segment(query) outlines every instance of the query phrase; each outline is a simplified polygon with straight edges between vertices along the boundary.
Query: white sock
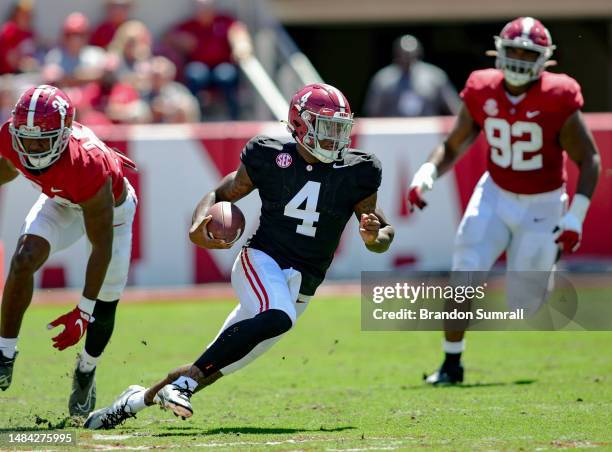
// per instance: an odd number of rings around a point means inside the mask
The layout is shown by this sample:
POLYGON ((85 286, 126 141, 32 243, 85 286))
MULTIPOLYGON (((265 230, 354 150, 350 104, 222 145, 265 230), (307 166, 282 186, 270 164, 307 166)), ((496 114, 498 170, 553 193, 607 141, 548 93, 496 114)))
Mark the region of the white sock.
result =
POLYGON ((189 377, 185 376, 181 376, 171 384, 184 388, 186 387, 193 393, 199 384, 196 381, 189 377))
POLYGON ((132 413, 136 413, 148 407, 147 406, 144 399, 146 391, 141 391, 136 393, 129 398, 127 403, 132 413))
POLYGON ((18 338, 8 338, 0 337, 0 350, 5 358, 13 358, 15 355, 18 338))
POLYGON ((465 348, 465 339, 462 340, 458 342, 450 342, 446 340, 443 341, 443 351, 446 353, 456 354, 464 352, 465 348))
POLYGON ((90 355, 83 349, 80 355, 79 366, 79 371, 84 373, 88 373, 94 370, 97 364, 99 357, 93 357, 90 355))

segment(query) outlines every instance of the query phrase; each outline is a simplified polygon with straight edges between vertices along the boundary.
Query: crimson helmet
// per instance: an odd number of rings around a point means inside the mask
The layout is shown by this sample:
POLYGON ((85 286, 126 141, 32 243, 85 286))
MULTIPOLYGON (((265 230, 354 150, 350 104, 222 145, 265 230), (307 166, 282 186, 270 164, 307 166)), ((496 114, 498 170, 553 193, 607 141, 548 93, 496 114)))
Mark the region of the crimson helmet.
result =
POLYGON ((520 86, 538 79, 545 66, 545 62, 551 57, 554 49, 550 33, 539 20, 529 17, 520 17, 506 24, 499 36, 495 36, 495 43, 497 54, 496 67, 504 71, 505 80, 511 85, 520 86), (519 48, 539 53, 536 61, 527 61, 520 59, 509 58, 506 53, 507 47, 519 48))
POLYGON ((68 144, 71 133, 72 122, 75 114, 75 110, 68 96, 59 89, 49 85, 40 85, 26 90, 20 97, 15 106, 9 125, 9 131, 12 136, 13 149, 18 153, 21 162, 25 168, 36 170, 47 168, 59 159, 68 144), (49 140, 48 150, 41 152, 29 152, 22 143, 24 139, 34 139, 49 140))
POLYGON ((300 90, 291 98, 287 126, 294 139, 316 158, 325 163, 341 160, 345 149, 350 146, 350 135, 353 124, 353 115, 346 97, 336 88, 328 84, 319 83, 307 85, 300 90))

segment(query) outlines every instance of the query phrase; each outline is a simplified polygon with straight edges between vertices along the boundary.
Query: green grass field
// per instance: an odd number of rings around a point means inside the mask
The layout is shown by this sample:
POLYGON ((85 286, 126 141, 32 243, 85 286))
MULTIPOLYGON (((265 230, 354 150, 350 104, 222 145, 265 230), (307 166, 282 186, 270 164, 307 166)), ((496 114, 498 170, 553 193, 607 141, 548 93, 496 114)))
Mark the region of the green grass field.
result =
MULTIPOLYGON (((433 450, 547 450, 582 448, 612 449, 612 333, 559 332, 547 333, 470 333, 465 358, 467 382, 462 387, 440 388, 425 387, 421 382, 422 372, 433 370, 441 360, 441 333, 388 332, 384 333, 361 332, 358 298, 333 299, 316 297, 294 330, 270 351, 253 364, 205 389, 193 398, 195 415, 185 422, 153 406, 114 431, 98 433, 77 429, 80 449, 149 448, 187 448, 204 447, 210 450, 395 450, 421 448, 433 450)), ((233 306, 229 301, 206 302, 120 305, 114 336, 98 369, 98 407, 104 406, 130 384, 150 384, 175 366, 196 359, 233 306)), ((0 394, 0 431, 58 428, 66 424, 68 393, 76 350, 55 352, 44 325, 67 307, 34 306, 28 311, 19 344, 20 352, 11 389, 0 394)))

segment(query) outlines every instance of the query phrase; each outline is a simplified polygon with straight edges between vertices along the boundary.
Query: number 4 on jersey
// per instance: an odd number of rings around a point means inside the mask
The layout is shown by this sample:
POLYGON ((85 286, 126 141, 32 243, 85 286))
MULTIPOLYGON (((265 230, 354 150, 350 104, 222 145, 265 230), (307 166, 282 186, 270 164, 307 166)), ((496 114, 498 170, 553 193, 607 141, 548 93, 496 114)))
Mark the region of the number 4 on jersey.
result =
POLYGON ((302 223, 297 225, 296 232, 303 235, 314 237, 316 233, 316 228, 314 224, 319 218, 320 213, 316 211, 321 184, 318 182, 308 181, 302 188, 286 205, 284 211, 284 215, 290 217, 302 220, 302 223), (305 209, 299 208, 305 202, 305 209))

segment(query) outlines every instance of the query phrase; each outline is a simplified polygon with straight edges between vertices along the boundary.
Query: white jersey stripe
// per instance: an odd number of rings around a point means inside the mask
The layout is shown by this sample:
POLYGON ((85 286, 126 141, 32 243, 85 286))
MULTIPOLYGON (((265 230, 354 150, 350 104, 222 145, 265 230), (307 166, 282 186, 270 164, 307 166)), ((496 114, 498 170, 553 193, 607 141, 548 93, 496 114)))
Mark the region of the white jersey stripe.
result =
POLYGON ((38 99, 43 90, 43 89, 39 87, 40 88, 36 88, 33 94, 29 105, 27 119, 27 126, 30 127, 34 127, 34 122, 35 110, 38 99))

